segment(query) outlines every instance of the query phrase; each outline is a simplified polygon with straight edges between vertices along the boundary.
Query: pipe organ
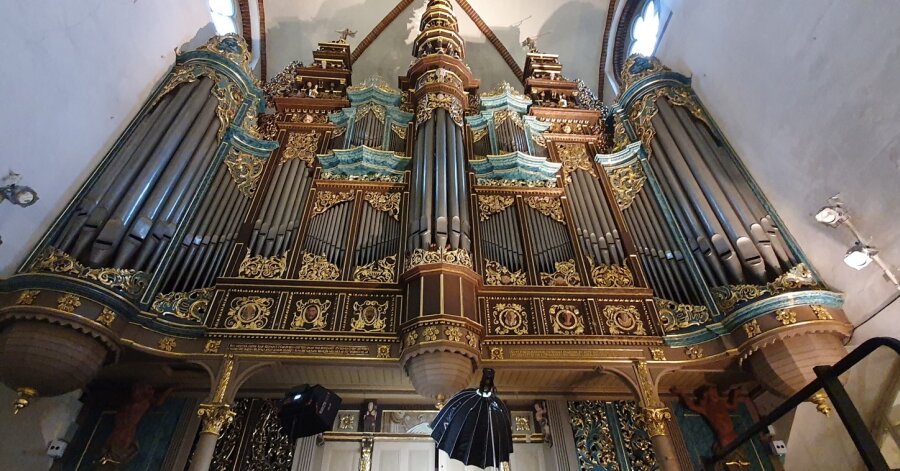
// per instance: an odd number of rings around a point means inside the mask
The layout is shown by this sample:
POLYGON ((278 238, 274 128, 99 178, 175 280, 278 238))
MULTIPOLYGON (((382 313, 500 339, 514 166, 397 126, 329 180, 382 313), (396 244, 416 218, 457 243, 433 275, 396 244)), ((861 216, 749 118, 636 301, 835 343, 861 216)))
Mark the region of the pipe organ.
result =
MULTIPOLYGON (((505 83, 487 92, 465 62, 466 50, 449 0, 429 0, 412 51, 414 61, 395 87, 379 77, 352 82, 350 46, 344 41, 319 43, 312 65, 294 63, 260 89, 249 69, 247 47, 238 36, 217 37, 196 51, 180 54, 172 70, 14 276, 0 283, 0 379, 24 395, 57 394, 83 387, 124 349, 133 347, 160 357, 218 364, 224 358, 258 358, 313 365, 323 361, 338 368, 399 367, 417 393, 439 402, 468 385, 479 366, 511 371, 528 367, 590 372, 599 366, 628 378, 650 423, 663 424, 670 416, 649 381, 674 367, 706 371, 731 362, 781 380, 758 379, 779 394, 790 394, 812 371, 798 364, 769 364, 767 357, 814 338, 823 358, 841 355, 840 339, 850 331, 841 311, 842 297, 825 288, 690 87, 690 80, 647 57, 630 57, 622 73, 625 90, 611 107, 598 102, 582 83, 564 79, 557 54, 528 53, 522 90, 505 83), (54 340, 54 349, 35 354, 26 347, 32 335, 54 340), (72 375, 53 351, 92 363, 72 375)), ((221 398, 208 407, 231 407, 221 398)))

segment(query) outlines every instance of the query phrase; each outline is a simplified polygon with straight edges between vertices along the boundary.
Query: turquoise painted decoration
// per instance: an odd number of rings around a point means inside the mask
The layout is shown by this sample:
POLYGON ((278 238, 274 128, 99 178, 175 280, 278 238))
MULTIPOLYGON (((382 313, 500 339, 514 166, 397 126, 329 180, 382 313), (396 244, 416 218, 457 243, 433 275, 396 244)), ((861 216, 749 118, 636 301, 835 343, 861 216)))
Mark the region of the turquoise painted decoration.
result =
POLYGON ((548 161, 545 157, 535 157, 518 151, 506 154, 496 155, 489 155, 484 159, 470 161, 478 179, 483 180, 511 180, 528 182, 543 183, 554 181, 562 164, 548 161))
POLYGON ((411 158, 390 151, 371 148, 366 146, 359 146, 349 149, 335 149, 329 153, 316 155, 326 176, 348 178, 384 177, 398 181, 402 180, 404 172, 408 169, 411 163, 411 158))

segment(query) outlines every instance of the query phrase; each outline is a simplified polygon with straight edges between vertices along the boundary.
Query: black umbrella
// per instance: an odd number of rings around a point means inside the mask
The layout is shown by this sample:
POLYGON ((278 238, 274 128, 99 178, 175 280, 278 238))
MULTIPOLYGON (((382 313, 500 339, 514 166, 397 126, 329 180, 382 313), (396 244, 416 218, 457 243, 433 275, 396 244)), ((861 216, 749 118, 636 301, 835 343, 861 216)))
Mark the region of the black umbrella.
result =
POLYGON ((500 469, 501 463, 509 461, 509 456, 513 451, 511 421, 510 412, 504 403, 497 397, 493 382, 494 376, 494 369, 484 369, 479 389, 465 389, 453 396, 440 411, 431 424, 433 431, 431 435, 436 442, 438 449, 446 452, 452 459, 460 461, 466 465, 471 465, 483 468, 490 466, 500 469))

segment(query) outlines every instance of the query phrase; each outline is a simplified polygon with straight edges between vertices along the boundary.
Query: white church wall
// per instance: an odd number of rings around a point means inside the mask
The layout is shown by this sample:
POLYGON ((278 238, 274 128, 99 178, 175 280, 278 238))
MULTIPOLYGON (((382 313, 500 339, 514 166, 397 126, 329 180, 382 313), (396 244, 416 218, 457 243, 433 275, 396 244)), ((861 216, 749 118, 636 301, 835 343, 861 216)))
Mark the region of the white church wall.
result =
POLYGON ((12 169, 23 176, 20 184, 32 186, 41 198, 31 207, 21 209, 7 202, 0 204, 0 274, 11 274, 61 210, 132 118, 154 87, 174 63, 176 47, 192 48, 204 42, 214 33, 206 0, 182 0, 63 2, 43 0, 15 0, 0 3, 0 41, 4 47, 0 87, 4 94, 0 123, 0 139, 4 144, 0 167, 0 175, 12 169))

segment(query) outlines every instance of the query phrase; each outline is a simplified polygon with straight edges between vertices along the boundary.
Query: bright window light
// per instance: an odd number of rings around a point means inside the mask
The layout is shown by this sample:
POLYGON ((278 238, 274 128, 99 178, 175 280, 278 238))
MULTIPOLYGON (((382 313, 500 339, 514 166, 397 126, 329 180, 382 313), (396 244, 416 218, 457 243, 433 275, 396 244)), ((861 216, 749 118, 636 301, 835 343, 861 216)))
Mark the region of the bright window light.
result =
POLYGON ((660 30, 660 18, 658 8, 655 0, 648 0, 640 16, 636 18, 632 26, 632 43, 628 54, 640 54, 648 57, 654 53, 657 43, 660 30))
POLYGON ((237 32, 235 21, 235 6, 233 0, 209 0, 209 6, 213 23, 216 29, 217 34, 223 35, 237 32))
POLYGON ((233 0, 209 0, 209 7, 212 12, 223 16, 230 17, 234 16, 235 12, 235 8, 233 0))

